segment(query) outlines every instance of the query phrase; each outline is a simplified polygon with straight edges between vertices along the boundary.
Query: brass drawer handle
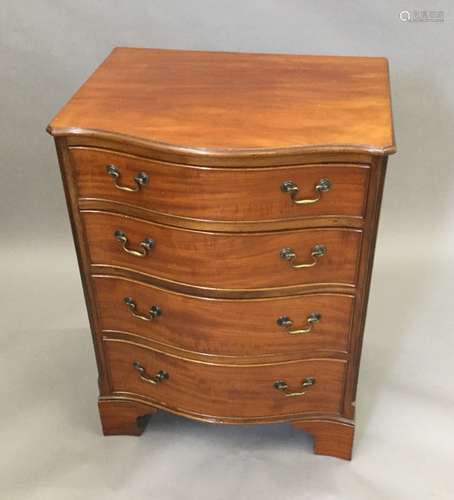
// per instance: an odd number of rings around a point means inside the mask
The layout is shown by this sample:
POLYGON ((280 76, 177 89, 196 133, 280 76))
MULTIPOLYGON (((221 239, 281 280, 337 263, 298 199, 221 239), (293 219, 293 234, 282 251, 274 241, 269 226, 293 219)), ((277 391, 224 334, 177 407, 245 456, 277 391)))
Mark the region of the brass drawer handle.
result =
POLYGON ((298 185, 294 182, 290 180, 283 182, 281 186, 281 191, 284 193, 290 193, 293 203, 298 204, 311 204, 319 202, 321 198, 323 192, 328 192, 331 187, 331 182, 328 178, 323 178, 313 187, 317 195, 315 198, 309 199, 296 199, 299 191, 298 185))
POLYGON ((139 172, 134 178, 135 185, 133 187, 121 185, 119 184, 120 176, 121 176, 119 168, 111 164, 106 166, 106 171, 108 175, 112 177, 114 185, 117 189, 129 192, 138 192, 141 188, 147 184, 149 179, 148 175, 144 172, 139 172))
POLYGON ((124 303, 128 306, 129 310, 134 317, 140 319, 144 321, 151 321, 162 314, 162 311, 160 307, 156 305, 154 305, 150 308, 147 316, 143 315, 137 313, 137 305, 131 297, 124 297, 124 303))
POLYGON ((165 380, 169 379, 169 374, 162 370, 158 371, 155 375, 149 375, 143 365, 139 361, 134 361, 132 367, 139 372, 140 379, 146 382, 151 384, 156 385, 160 383, 165 380))
MULTIPOLYGON (((291 397, 304 396, 307 391, 307 389, 303 391, 293 392, 289 392, 288 385, 285 381, 279 380, 273 384, 276 389, 283 392, 286 397, 291 397)), ((314 377, 308 377, 303 380, 301 384, 301 388, 310 388, 315 384, 316 380, 314 377)))
POLYGON ((280 327, 287 328, 288 333, 291 335, 297 335, 310 333, 313 329, 313 325, 321 320, 321 314, 317 312, 313 312, 308 315, 306 322, 309 326, 307 328, 295 329, 291 329, 293 322, 288 316, 282 316, 277 319, 277 323, 280 327))
POLYGON ((296 258, 296 254, 293 249, 289 248, 285 248, 280 251, 280 257, 285 260, 289 261, 292 268, 296 269, 305 268, 309 268, 315 266, 318 262, 320 257, 322 257, 327 254, 327 249, 325 245, 320 244, 316 244, 312 249, 311 253, 312 261, 308 263, 296 264, 291 264, 296 258))
POLYGON ((137 250, 127 248, 128 239, 125 233, 119 229, 114 232, 114 236, 122 245, 122 249, 129 254, 139 257, 143 257, 147 256, 149 251, 154 247, 155 243, 153 239, 148 238, 144 239, 139 245, 141 249, 137 250))

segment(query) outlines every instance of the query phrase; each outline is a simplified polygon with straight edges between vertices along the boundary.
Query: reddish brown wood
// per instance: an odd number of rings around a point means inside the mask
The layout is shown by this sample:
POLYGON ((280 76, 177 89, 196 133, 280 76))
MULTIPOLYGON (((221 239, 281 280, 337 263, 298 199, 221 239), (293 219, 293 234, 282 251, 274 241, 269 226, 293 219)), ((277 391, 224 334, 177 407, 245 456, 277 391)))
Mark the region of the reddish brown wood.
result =
MULTIPOLYGON (((263 231, 264 226, 262 221, 211 221, 180 217, 172 215, 159 213, 145 208, 107 200, 86 198, 78 200, 80 210, 108 212, 113 210, 127 216, 161 224, 180 227, 189 229, 213 232, 259 232, 263 231)), ((337 217, 329 216, 317 217, 278 219, 266 222, 265 230, 272 231, 307 228, 333 228, 338 227, 342 228, 349 227, 353 229, 363 229, 367 223, 367 219, 345 216, 337 217)))
POLYGON ((366 317, 370 285, 379 217, 387 163, 387 157, 375 159, 372 164, 372 175, 371 175, 368 204, 367 223, 364 232, 364 242, 362 246, 360 260, 356 306, 355 314, 356 320, 353 325, 351 340, 352 361, 349 366, 348 371, 345 397, 344 416, 350 419, 354 419, 356 404, 356 394, 361 355, 362 346, 366 317))
POLYGON ((96 295, 98 316, 101 329, 106 330, 130 332, 164 344, 195 352, 236 358, 268 356, 278 354, 292 357, 307 352, 321 352, 332 351, 347 352, 354 304, 354 296, 342 294, 313 294, 279 298, 257 299, 211 299, 172 292, 121 277, 96 276, 94 280, 96 295), (314 324, 311 333, 291 336, 286 328, 278 326, 277 319, 286 315, 294 321, 294 328, 308 327, 306 319, 313 312, 319 312, 322 316, 320 322, 314 324), (123 299, 127 297, 133 298, 139 314, 146 315, 152 306, 158 305, 163 313, 150 322, 134 317, 123 299))
POLYGON ((204 156, 222 148, 227 155, 234 149, 252 149, 260 151, 277 148, 349 147, 354 150, 364 150, 382 154, 394 151, 387 64, 386 59, 380 58, 255 54, 116 48, 50 124, 49 129, 55 135, 91 130, 141 139, 198 150, 204 156))
POLYGON ((258 233, 214 233, 186 230, 164 226, 112 213, 101 213, 85 211, 82 215, 84 221, 91 261, 95 265, 119 266, 179 282, 210 287, 232 289, 251 289, 270 288, 313 283, 355 285, 362 231, 351 229, 311 229, 288 232, 258 233), (281 250, 287 247, 292 248, 297 254, 296 263, 312 262, 311 251, 316 244, 324 244, 327 249, 326 255, 320 258, 318 264, 311 268, 293 269, 288 262, 280 257, 281 250), (128 238, 128 248, 140 249, 140 243, 149 237, 155 241, 155 246, 146 257, 137 257, 124 251, 114 235, 117 230, 124 231, 128 238))
POLYGON ((57 137, 55 142, 66 199, 67 207, 76 251, 80 272, 85 301, 88 310, 88 314, 99 376, 98 377, 98 386, 101 394, 105 394, 109 392, 108 382, 106 375, 106 371, 100 339, 97 333, 99 329, 96 316, 92 311, 92 304, 94 304, 94 295, 90 277, 88 253, 86 240, 80 214, 77 208, 77 186, 73 179, 73 173, 71 168, 68 168, 70 164, 66 140, 64 137, 57 137))
MULTIPOLYGON (((239 168, 267 167, 271 165, 276 166, 302 165, 317 164, 321 163, 368 164, 376 157, 376 152, 372 153, 366 148, 358 147, 330 147, 326 146, 297 148, 253 149, 210 150, 209 154, 204 154, 200 151, 185 147, 178 147, 163 143, 155 143, 135 137, 126 137, 113 133, 75 129, 68 131, 68 135, 60 134, 66 137, 68 147, 92 148, 129 154, 155 160, 197 166, 239 168)), ((52 132, 50 125, 47 132, 52 132)))
POLYGON ((314 436, 316 452, 350 459, 356 386, 381 197, 388 154, 394 152, 387 65, 384 59, 235 54, 134 49, 117 49, 48 126, 56 140, 99 369, 100 408, 105 434, 139 434, 138 418, 160 408, 201 420, 226 423, 291 421, 314 436), (322 309, 323 319, 308 336, 293 338, 272 323, 282 307, 295 321, 314 308, 322 309), (297 206, 279 189, 283 179, 299 183, 302 196, 311 196, 314 182, 328 176, 334 185, 315 205, 297 206), (150 183, 138 193, 119 192, 104 172, 106 162, 115 162, 122 172, 122 183, 142 169, 150 174, 150 183), (313 244, 324 243, 329 251, 313 269, 293 270, 278 254, 283 246, 295 249, 299 262, 309 260, 313 244), (131 317, 121 301, 123 293, 133 296, 140 310, 158 299, 165 313, 151 325, 131 317), (143 259, 125 254, 113 236, 114 229, 124 229, 134 249, 147 236, 155 238, 157 246, 143 259), (318 379, 302 398, 286 398, 271 383, 282 376, 295 389, 307 375, 318 379), (139 356, 148 371, 159 367, 168 370, 172 377, 157 386, 142 381, 131 363, 139 356))
POLYGON ((368 165, 325 164, 275 168, 238 169, 233 177, 230 168, 212 168, 188 166, 149 160, 135 156, 84 148, 71 148, 70 152, 75 169, 74 173, 78 186, 80 199, 110 200, 148 209, 156 213, 210 221, 267 221, 310 218, 315 216, 348 217, 362 218, 364 214, 369 170, 368 165), (282 182, 291 180, 299 186, 299 198, 314 199, 317 194, 314 188, 322 178, 328 178, 331 183, 330 191, 322 194, 319 202, 307 205, 299 205, 292 202, 290 195, 281 191, 282 182), (119 183, 128 187, 136 187, 134 179, 141 171, 148 175, 150 181, 136 192, 128 192, 117 188, 105 169, 109 165, 116 165, 121 175, 119 183))
POLYGON ((150 416, 157 411, 152 407, 136 401, 107 398, 100 398, 98 402, 98 406, 104 435, 134 435, 138 436, 142 434, 145 429, 147 423, 150 416))
POLYGON ((246 421, 250 418, 288 416, 309 413, 339 414, 342 405, 346 364, 345 360, 332 358, 318 359, 308 359, 283 363, 269 363, 249 365, 219 364, 198 361, 161 353, 138 344, 133 340, 116 336, 104 337, 104 348, 110 373, 112 393, 117 395, 128 394, 146 398, 168 408, 194 413, 209 419, 220 419, 233 415, 246 421), (303 397, 287 397, 273 386, 275 381, 282 380, 288 382, 290 391, 301 391, 301 381, 308 377, 315 377, 316 384, 308 389, 303 397), (143 381, 132 365, 137 361, 144 367, 148 375, 152 376, 162 370, 169 374, 169 379, 155 385, 143 381))
POLYGON ((311 434, 314 440, 314 453, 322 455, 327 455, 348 460, 352 459, 352 452, 354 432, 354 424, 351 422, 345 422, 323 419, 310 419, 306 420, 292 422, 296 429, 301 429, 311 434))

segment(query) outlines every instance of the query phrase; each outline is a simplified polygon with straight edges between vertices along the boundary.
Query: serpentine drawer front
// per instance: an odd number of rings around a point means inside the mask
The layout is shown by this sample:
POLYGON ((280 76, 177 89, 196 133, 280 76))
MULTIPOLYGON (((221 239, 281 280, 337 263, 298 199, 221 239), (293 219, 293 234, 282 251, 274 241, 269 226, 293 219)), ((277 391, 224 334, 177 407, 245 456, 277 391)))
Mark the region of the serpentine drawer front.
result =
POLYGON ((321 293, 292 296, 249 299, 215 299, 173 292, 119 276, 95 275, 93 281, 95 290, 100 327, 103 332, 115 331, 126 332, 160 343, 196 353, 240 358, 244 357, 278 355, 291 356, 296 351, 314 353, 320 351, 347 352, 349 348, 349 336, 353 315, 354 295, 321 293))
POLYGON ((364 216, 369 165, 341 164, 303 165, 290 167, 245 169, 239 167, 232 176, 231 169, 218 167, 214 168, 190 166, 162 162, 129 155, 77 147, 71 149, 71 158, 74 163, 80 198, 90 200, 108 200, 145 208, 157 213, 203 220, 243 222, 306 218, 313 216, 343 216, 360 219, 364 216))
POLYGON ((325 57, 116 48, 47 127, 55 139, 85 293, 99 373, 99 408, 104 435, 142 433, 148 416, 160 409, 211 423, 261 423, 287 421, 313 435, 315 453, 351 459, 357 379, 380 205, 388 154, 395 152, 390 105, 387 61, 382 58, 325 57))
POLYGON ((211 233, 171 227, 135 219, 112 213, 83 212, 82 217, 86 231, 91 263, 94 268, 101 266, 115 266, 140 272, 152 276, 199 286, 233 289, 268 288, 329 283, 339 283, 353 287, 356 283, 358 260, 362 232, 357 229, 335 228, 324 228, 255 233, 211 233))
POLYGON ((157 405, 211 419, 235 420, 242 417, 262 419, 316 412, 338 415, 341 409, 346 361, 341 359, 311 359, 281 363, 241 366, 196 362, 156 352, 126 341, 108 337, 103 341, 113 394, 128 394, 152 399, 157 405))

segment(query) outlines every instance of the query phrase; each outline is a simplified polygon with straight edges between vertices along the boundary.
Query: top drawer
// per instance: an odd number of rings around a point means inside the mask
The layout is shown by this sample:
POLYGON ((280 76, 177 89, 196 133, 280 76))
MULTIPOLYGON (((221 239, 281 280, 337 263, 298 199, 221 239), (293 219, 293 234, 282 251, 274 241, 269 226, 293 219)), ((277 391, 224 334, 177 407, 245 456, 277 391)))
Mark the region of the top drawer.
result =
POLYGON ((368 165, 326 164, 285 167, 280 166, 261 168, 216 168, 191 166, 168 163, 100 150, 79 147, 69 149, 80 198, 109 200, 148 209, 159 213, 198 220, 243 222, 284 220, 323 216, 364 218, 369 172, 368 165))

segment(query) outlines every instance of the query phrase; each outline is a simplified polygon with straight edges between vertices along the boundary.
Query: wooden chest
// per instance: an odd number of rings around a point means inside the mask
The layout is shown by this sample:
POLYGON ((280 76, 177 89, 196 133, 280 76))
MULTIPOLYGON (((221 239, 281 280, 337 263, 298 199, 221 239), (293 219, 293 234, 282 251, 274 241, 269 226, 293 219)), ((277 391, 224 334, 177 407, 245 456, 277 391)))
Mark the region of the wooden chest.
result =
POLYGON ((383 58, 335 57, 202 52, 116 48, 52 121, 47 130, 55 137, 85 293, 99 372, 99 407, 104 434, 141 434, 148 416, 159 409, 200 420, 219 423, 262 423, 288 421, 313 435, 315 452, 350 459, 353 438, 355 394, 380 204, 388 155, 394 152, 387 63, 383 58))

